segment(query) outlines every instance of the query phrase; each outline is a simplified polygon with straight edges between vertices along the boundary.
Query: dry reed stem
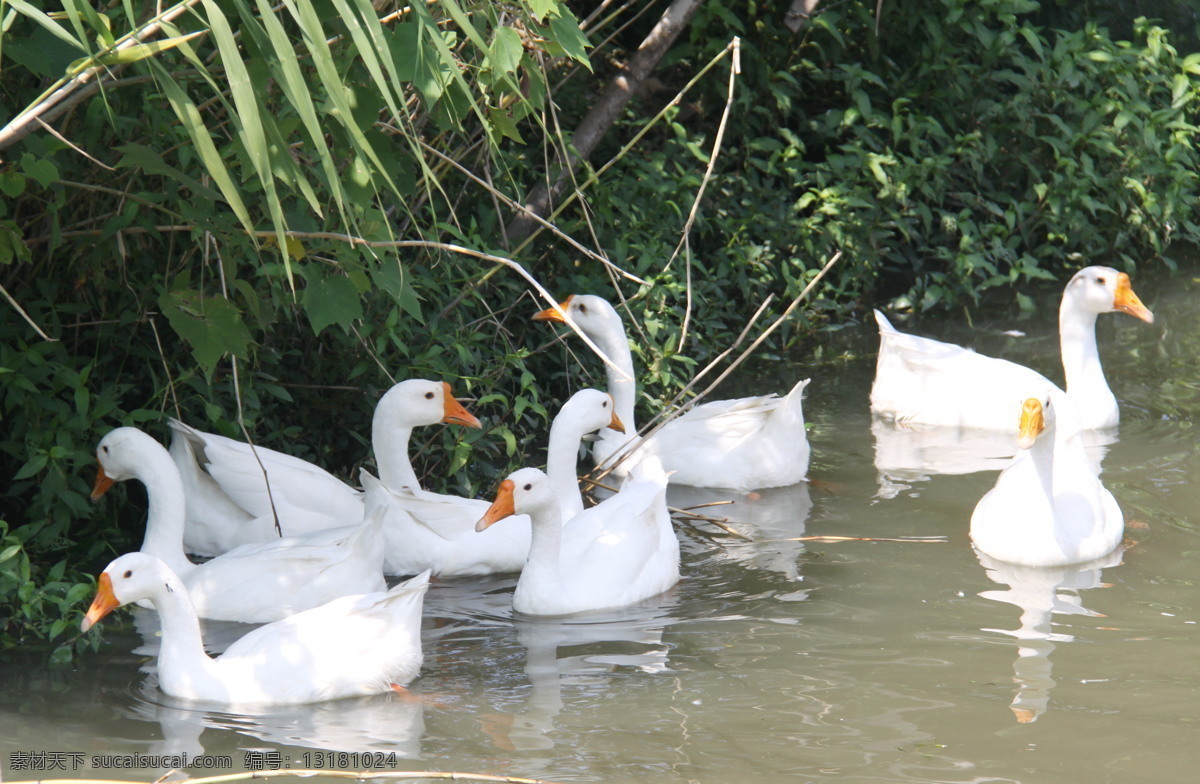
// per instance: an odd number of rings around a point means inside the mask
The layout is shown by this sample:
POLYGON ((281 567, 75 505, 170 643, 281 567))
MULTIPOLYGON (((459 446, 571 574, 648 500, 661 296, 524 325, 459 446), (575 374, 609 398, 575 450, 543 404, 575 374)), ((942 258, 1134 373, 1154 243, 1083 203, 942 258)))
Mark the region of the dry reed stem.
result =
POLYGON ((685 344, 691 319, 693 295, 692 286, 692 257, 690 249, 690 234, 696 218, 701 200, 714 171, 719 155, 734 97, 736 80, 741 71, 740 56, 740 38, 735 36, 729 45, 733 52, 726 101, 703 178, 697 190, 690 210, 681 234, 680 240, 665 266, 669 267, 682 249, 686 248, 685 261, 686 295, 684 319, 677 350, 682 352, 685 344))

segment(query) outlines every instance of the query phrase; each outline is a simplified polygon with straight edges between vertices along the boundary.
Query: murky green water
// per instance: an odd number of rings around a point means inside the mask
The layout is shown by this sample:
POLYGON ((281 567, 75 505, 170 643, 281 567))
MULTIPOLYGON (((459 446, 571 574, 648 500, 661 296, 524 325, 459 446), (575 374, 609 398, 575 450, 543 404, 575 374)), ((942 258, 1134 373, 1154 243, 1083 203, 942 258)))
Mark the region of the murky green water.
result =
MULTIPOLYGON (((508 607, 511 578, 438 583, 428 594, 421 703, 389 696, 242 715, 200 709, 165 698, 143 671, 139 633, 107 620, 108 651, 69 673, 4 665, 0 743, 4 781, 61 777, 153 779, 165 770, 93 769, 93 756, 141 754, 228 755, 230 767, 188 770, 194 776, 243 770, 249 765, 396 770, 467 771, 561 781, 1020 782, 1027 784, 1196 780, 1200 631, 1200 463, 1193 423, 1200 404, 1196 281, 1184 276, 1134 284, 1160 321, 1152 327, 1118 315, 1103 318, 1099 335, 1109 380, 1124 409, 1120 435, 1104 456, 1104 480, 1123 506, 1133 547, 1107 565, 1055 570, 1021 570, 979 563, 966 532, 973 504, 994 482, 994 473, 938 474, 918 466, 879 472, 867 405, 876 339, 869 328, 844 331, 826 351, 855 357, 813 366, 800 357, 786 368, 773 366, 729 393, 786 389, 795 377, 814 376, 808 395, 815 484, 743 498, 723 511, 759 543, 745 544, 712 526, 682 527, 685 580, 672 595, 623 613, 576 623, 514 622, 508 607), (939 543, 879 541, 781 542, 805 534, 892 538, 943 537, 939 543), (331 751, 395 753, 369 760, 318 753, 331 751)), ((1021 322, 1002 314, 976 326, 974 346, 1058 376, 1053 294, 1044 314, 1021 322), (999 334, 1013 328, 1027 332, 1023 338, 999 334)), ((900 328, 967 341, 966 326, 950 320, 900 328)), ((712 501, 711 494, 695 493, 677 503, 712 501)))

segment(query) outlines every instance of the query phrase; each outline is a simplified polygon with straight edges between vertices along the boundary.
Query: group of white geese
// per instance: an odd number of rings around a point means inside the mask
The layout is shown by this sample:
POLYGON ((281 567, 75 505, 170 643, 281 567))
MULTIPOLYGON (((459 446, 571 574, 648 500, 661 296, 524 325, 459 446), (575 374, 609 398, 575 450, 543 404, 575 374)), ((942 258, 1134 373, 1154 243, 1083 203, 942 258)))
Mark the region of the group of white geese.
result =
MULTIPOLYGON (((234 705, 303 703, 398 690, 416 676, 422 663, 421 616, 430 575, 463 576, 519 571, 512 609, 533 616, 561 616, 629 605, 668 590, 680 579, 678 541, 665 500, 666 483, 749 491, 807 481, 809 450, 801 404, 806 379, 781 398, 774 395, 704 403, 639 439, 634 418, 636 387, 631 351, 618 311, 600 296, 574 295, 533 319, 572 325, 607 355, 609 391, 581 389, 564 404, 551 425, 545 471, 522 467, 503 481, 492 503, 422 490, 406 452, 413 428, 443 422, 480 427, 443 382, 415 379, 399 382, 377 402, 371 437, 379 478, 362 471, 360 491, 307 461, 172 422, 170 449, 136 428, 115 428, 99 442, 95 500, 115 482, 136 478, 147 487, 148 513, 143 547, 108 564, 82 626, 85 631, 119 605, 152 604, 161 618, 158 684, 169 696, 234 705), (595 506, 584 508, 575 465, 583 439, 596 432, 591 450, 597 464, 615 465, 621 489, 595 506), (202 646, 200 618, 260 624, 213 659, 202 646), (415 576, 388 589, 384 576, 415 576), (186 554, 210 558, 195 564, 186 554)), ((1151 323, 1153 316, 1132 291, 1127 274, 1096 265, 1079 271, 1065 287, 1059 314, 1066 391, 1031 369, 950 344, 897 332, 877 310, 881 343, 870 403, 876 417, 901 425, 1010 432, 1015 454, 970 518, 974 547, 993 558, 1018 565, 1049 566, 1088 562, 1113 551, 1122 541, 1123 515, 1083 450, 1086 433, 1118 424, 1118 405, 1102 373, 1095 337, 1096 315, 1119 310, 1151 323)))

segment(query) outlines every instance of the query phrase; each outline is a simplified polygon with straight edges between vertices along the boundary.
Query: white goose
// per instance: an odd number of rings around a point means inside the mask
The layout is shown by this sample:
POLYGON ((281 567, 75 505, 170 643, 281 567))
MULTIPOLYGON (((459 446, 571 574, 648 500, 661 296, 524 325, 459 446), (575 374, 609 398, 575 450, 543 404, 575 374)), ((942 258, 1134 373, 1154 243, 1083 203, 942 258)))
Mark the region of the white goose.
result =
POLYGON ((529 514, 533 521, 533 541, 513 597, 513 610, 527 615, 561 616, 629 605, 662 593, 679 582, 679 546, 665 502, 667 478, 656 458, 650 456, 635 464, 619 492, 564 523, 562 519, 560 497, 551 479, 538 468, 523 468, 511 474, 502 484, 492 505, 477 525, 481 531, 514 512, 529 514))
POLYGON ((612 465, 629 449, 632 457, 617 465, 616 473, 623 476, 631 461, 652 455, 657 457, 673 483, 698 487, 724 487, 743 491, 791 485, 806 479, 810 454, 803 416, 802 395, 810 380, 799 381, 785 397, 771 395, 716 401, 699 405, 669 422, 647 439, 636 440, 634 415, 636 388, 632 355, 620 316, 609 302, 595 295, 572 295, 558 305, 535 314, 532 320, 565 323, 568 318, 614 362, 617 368, 607 367, 608 388, 617 404, 617 413, 631 433, 628 437, 607 429, 602 431, 593 453, 597 465, 612 465))
POLYGON ((1020 410, 1018 444, 1021 450, 999 476, 995 486, 979 500, 971 519, 970 534, 976 548, 988 556, 1007 563, 1037 567, 1084 563, 1104 556, 1120 545, 1124 527, 1123 516, 1118 504, 1093 471, 1083 447, 1077 424, 1070 421, 1075 415, 1063 392, 1053 389, 1039 398, 1027 398, 1020 410))
MULTIPOLYGON (((409 488, 390 488, 363 470, 362 477, 369 514, 376 510, 383 516, 386 547, 384 569, 387 574, 412 574, 428 568, 439 576, 458 576, 521 571, 528 555, 531 539, 529 516, 521 515, 481 534, 475 532, 475 524, 489 507, 489 502, 409 488)), ((615 413, 615 406, 609 394, 593 389, 583 389, 570 398, 552 422, 547 455, 547 464, 563 502, 564 516, 572 515, 583 509, 576 472, 576 459, 582 437, 603 427, 624 428, 615 413)))
POLYGON ((146 553, 130 553, 113 560, 99 577, 97 594, 80 627, 85 632, 119 605, 148 599, 158 611, 162 622, 162 643, 158 658, 159 688, 173 697, 232 705, 276 705, 305 703, 381 693, 400 688, 418 674, 422 660, 420 630, 423 599, 429 583, 425 573, 387 591, 348 596, 253 630, 228 647, 219 658, 213 659, 204 651, 199 622, 184 582, 161 559, 146 553))
MULTIPOLYGON (((218 555, 237 545, 279 538, 275 526, 275 512, 284 536, 308 533, 361 520, 364 513, 363 494, 317 466, 289 455, 194 429, 172 419, 171 455, 179 469, 186 490, 187 520, 184 543, 186 551, 199 555, 218 555)), ((411 379, 395 384, 377 403, 372 426, 372 444, 382 481, 390 487, 420 487, 408 456, 408 443, 414 427, 444 422, 479 428, 480 422, 454 399, 448 383, 411 379)))
MULTIPOLYGON (((879 311, 874 311, 882 338, 870 406, 876 415, 894 422, 1004 430, 1011 429, 1013 403, 1039 394, 1051 383, 1038 372, 1006 360, 983 356, 960 346, 898 332, 879 311)), ((1099 313, 1125 312, 1152 324, 1153 316, 1131 289, 1128 275, 1104 266, 1091 266, 1076 273, 1065 287, 1059 312, 1060 343, 1068 397, 1078 411, 1079 426, 1088 430, 1117 426, 1120 417, 1117 402, 1104 377, 1096 344, 1095 323, 1099 313)))
POLYGON ((120 427, 105 435, 96 449, 99 469, 92 497, 97 501, 115 482, 138 478, 146 487, 149 509, 142 551, 162 559, 187 585, 196 613, 207 619, 260 623, 277 620, 345 595, 384 591, 382 516, 377 514, 356 525, 319 532, 313 535, 275 539, 269 542, 243 545, 198 565, 187 560, 183 546, 185 499, 179 472, 165 448, 145 433, 133 427, 120 427))

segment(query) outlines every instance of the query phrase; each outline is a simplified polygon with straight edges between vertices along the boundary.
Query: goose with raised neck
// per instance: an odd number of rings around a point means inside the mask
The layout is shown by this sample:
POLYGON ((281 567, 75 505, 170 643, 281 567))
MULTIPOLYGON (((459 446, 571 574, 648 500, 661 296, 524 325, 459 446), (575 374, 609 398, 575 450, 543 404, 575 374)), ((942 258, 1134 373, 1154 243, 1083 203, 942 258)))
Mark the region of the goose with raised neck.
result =
MULTIPOLYGON (((196 611, 204 618, 259 623, 277 620, 345 595, 383 590, 381 519, 370 518, 357 525, 324 531, 305 536, 282 538, 276 536, 270 541, 240 546, 201 564, 193 564, 184 554, 183 539, 185 512, 184 490, 178 469, 165 448, 149 435, 133 427, 118 427, 100 440, 96 452, 99 467, 92 497, 96 501, 117 481, 137 479, 146 487, 148 505, 146 531, 141 550, 162 560, 188 585, 196 611)), ((273 534, 273 519, 257 518, 244 524, 273 534)))

